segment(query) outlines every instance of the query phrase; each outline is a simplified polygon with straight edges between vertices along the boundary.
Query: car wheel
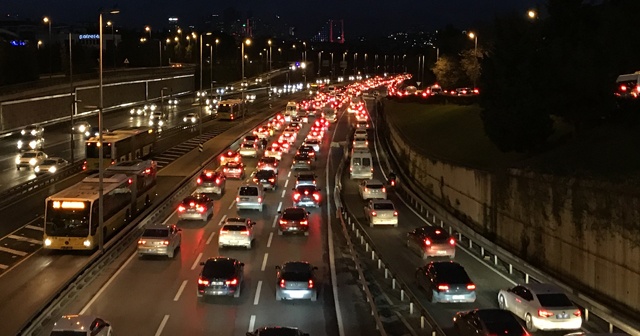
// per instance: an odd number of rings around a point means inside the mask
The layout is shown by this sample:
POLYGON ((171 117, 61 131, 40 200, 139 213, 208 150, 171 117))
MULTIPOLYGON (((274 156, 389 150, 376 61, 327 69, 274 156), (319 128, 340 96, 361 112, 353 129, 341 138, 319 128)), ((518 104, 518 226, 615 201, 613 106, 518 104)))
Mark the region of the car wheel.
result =
POLYGON ((527 329, 531 332, 533 332, 537 331, 537 329, 533 323, 532 315, 528 314, 525 316, 525 321, 527 329))
POLYGON ((251 249, 253 244, 253 239, 246 247, 246 249, 250 250, 251 249))
POLYGON ((429 302, 434 303, 438 302, 437 301, 436 297, 433 290, 431 288, 429 298, 429 302))
POLYGON ((20 170, 20 166, 16 166, 16 169, 19 171, 20 170))
POLYGON ((304 236, 309 236, 309 232, 307 230, 305 233, 304 231, 304 236))
POLYGON ((429 255, 425 252, 423 250, 422 255, 422 259, 425 260, 429 258, 429 255))
POLYGON ((374 223, 370 221, 369 225, 370 227, 374 227, 374 223))
POLYGON ((167 257, 170 259, 173 259, 175 255, 175 250, 173 250, 167 253, 167 257))
POLYGON ((506 309, 506 305, 504 296, 502 295, 500 295, 498 299, 499 303, 499 308, 503 310, 506 309))

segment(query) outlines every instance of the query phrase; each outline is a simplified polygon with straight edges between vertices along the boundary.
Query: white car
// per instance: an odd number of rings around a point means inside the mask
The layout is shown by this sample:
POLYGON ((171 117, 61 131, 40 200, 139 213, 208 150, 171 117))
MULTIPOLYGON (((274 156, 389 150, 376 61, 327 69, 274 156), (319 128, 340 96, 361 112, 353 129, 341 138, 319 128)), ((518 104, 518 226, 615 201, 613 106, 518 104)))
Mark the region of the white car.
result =
POLYGON ((363 200, 376 199, 387 199, 386 189, 383 184, 383 183, 376 179, 371 179, 363 181, 359 184, 359 191, 361 196, 363 200))
POLYGON ((286 131, 286 130, 282 133, 281 138, 282 139, 290 143, 294 143, 296 139, 297 135, 297 133, 296 132, 286 131))
POLYGON ((306 139, 303 143, 302 145, 306 146, 310 146, 313 147, 313 148, 316 153, 319 152, 320 148, 321 141, 317 139, 306 139))
POLYGON ((252 157, 256 158, 258 156, 258 152, 257 145, 254 143, 244 143, 242 144, 241 144, 238 150, 238 153, 243 157, 252 157))
POLYGON ((183 122, 191 124, 196 124, 199 118, 199 117, 197 113, 189 113, 183 117, 183 122))
POLYGON ((539 329, 542 330, 576 330, 581 328, 582 324, 582 311, 574 305, 563 291, 557 286, 552 284, 532 283, 515 286, 509 289, 499 291, 498 296, 498 304, 501 309, 509 310, 517 316, 525 321, 526 326, 529 331, 534 332, 539 329))
POLYGON ((254 226, 256 223, 247 218, 227 218, 219 232, 218 244, 219 248, 234 246, 244 247, 247 249, 251 249, 254 239, 254 226))
POLYGON ((28 151, 21 154, 20 156, 16 157, 15 162, 18 171, 22 167, 34 168, 42 163, 48 156, 44 152, 40 151, 34 151, 28 151))
POLYGON ((376 225, 392 225, 397 228, 398 224, 398 213, 392 201, 384 199, 372 199, 365 207, 365 213, 369 221, 369 226, 373 227, 376 225))
POLYGON ((61 158, 48 158, 44 160, 40 165, 35 166, 34 171, 36 175, 48 173, 52 174, 63 168, 69 164, 68 161, 61 158))
POLYGON ((353 148, 368 148, 368 139, 365 135, 364 137, 362 136, 356 135, 358 136, 354 137, 353 144, 353 148))
POLYGON ((366 130, 362 129, 357 129, 354 134, 354 138, 360 137, 364 137, 367 138, 368 136, 368 134, 366 130))
POLYGON ((86 137, 89 137, 91 132, 91 125, 86 121, 82 121, 75 123, 73 127, 72 128, 72 132, 75 133, 82 134, 86 137))
POLYGON ((170 225, 155 224, 146 227, 141 237, 139 238, 137 251, 139 258, 148 255, 164 255, 170 258, 174 258, 176 250, 180 248, 181 244, 181 230, 175 225, 170 225))
POLYGON ((272 157, 280 161, 282 160, 282 151, 281 151, 276 148, 272 146, 265 150, 264 155, 266 157, 272 157))

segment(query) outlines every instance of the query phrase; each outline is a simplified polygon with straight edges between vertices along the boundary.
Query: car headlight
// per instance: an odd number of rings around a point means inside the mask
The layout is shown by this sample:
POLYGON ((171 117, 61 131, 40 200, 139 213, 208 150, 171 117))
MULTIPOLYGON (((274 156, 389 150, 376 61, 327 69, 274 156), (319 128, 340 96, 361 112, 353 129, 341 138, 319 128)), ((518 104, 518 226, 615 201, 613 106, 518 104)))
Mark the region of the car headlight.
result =
POLYGON ((89 240, 85 240, 83 243, 84 246, 86 247, 90 247, 91 245, 91 241, 89 240))
POLYGON ((190 119, 192 120, 191 121, 194 123, 196 122, 196 118, 194 117, 190 119))
POLYGON ((31 158, 29 161, 29 164, 33 166, 37 163, 37 160, 35 158, 31 158))
POLYGON ((90 134, 92 134, 88 131, 86 131, 85 134, 86 137, 90 137, 90 134))
POLYGON ((153 120, 150 120, 149 123, 150 126, 153 126, 154 124, 153 120))
POLYGON ((34 130, 32 130, 31 133, 31 135, 35 136, 36 135, 36 131, 34 130))
POLYGON ((155 111, 156 109, 156 105, 151 105, 150 108, 151 111, 155 111))
POLYGON ((187 117, 183 118, 183 122, 187 122, 187 118, 185 118, 187 117))
POLYGON ((161 119, 158 123, 159 126, 162 126, 164 123, 161 119))
POLYGON ((134 108, 130 110, 130 114, 132 114, 132 115, 136 113, 136 109, 134 108))
POLYGON ((58 169, 54 166, 52 166, 47 170, 51 173, 55 173, 57 170, 58 169))
POLYGON ((20 161, 20 157, 18 157, 15 159, 15 163, 18 164, 20 164, 21 160, 20 161))
POLYGON ((39 171, 40 173, 40 166, 36 166, 34 169, 34 172, 38 173, 39 171))
POLYGON ((26 131, 25 130, 21 130, 21 135, 25 135, 26 133, 26 131))
POLYGON ((35 149, 37 145, 37 142, 34 140, 29 142, 29 147, 33 149, 35 149))
POLYGON ((23 144, 24 143, 20 140, 18 140, 17 145, 18 149, 21 149, 23 144))
POLYGON ((79 132, 81 132, 81 133, 86 131, 86 126, 84 125, 80 125, 78 128, 79 132))
POLYGON ((44 240, 44 245, 47 246, 51 246, 52 242, 51 239, 48 238, 44 240))

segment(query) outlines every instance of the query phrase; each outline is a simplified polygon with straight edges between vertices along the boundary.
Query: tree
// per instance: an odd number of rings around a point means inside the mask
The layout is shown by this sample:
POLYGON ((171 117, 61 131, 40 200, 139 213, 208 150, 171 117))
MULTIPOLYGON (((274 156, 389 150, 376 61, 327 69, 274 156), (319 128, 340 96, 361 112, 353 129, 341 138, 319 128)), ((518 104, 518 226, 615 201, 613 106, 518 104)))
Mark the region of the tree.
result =
POLYGON ((435 64, 433 68, 431 69, 435 75, 438 83, 442 86, 446 88, 452 88, 459 84, 462 80, 463 75, 456 59, 449 56, 443 55, 439 59, 435 64))
POLYGON ((476 83, 479 81, 481 74, 481 61, 484 57, 484 51, 479 47, 476 52, 476 49, 465 50, 461 52, 460 57, 460 65, 464 72, 471 82, 476 83))

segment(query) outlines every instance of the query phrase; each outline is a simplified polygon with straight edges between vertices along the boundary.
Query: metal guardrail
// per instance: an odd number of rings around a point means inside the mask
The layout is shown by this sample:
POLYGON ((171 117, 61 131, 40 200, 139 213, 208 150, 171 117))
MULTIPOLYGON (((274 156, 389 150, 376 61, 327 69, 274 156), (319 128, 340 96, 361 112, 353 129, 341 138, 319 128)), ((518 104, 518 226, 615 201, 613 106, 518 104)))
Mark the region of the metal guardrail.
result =
POLYGON ((336 212, 336 216, 339 220, 341 225, 343 235, 347 243, 351 258, 354 263, 358 276, 358 281, 362 290, 363 291, 376 324, 376 328, 382 336, 386 336, 387 335, 382 322, 372 294, 370 290, 365 277, 358 257, 352 242, 351 236, 347 230, 347 226, 345 222, 345 214, 342 209, 342 202, 340 196, 341 182, 341 178, 344 167, 345 160, 342 159, 336 171, 335 180, 334 194, 339 196, 334 198, 335 200, 336 212))
POLYGON ((554 283, 562 287, 567 293, 572 301, 584 310, 584 317, 587 322, 594 315, 607 324, 609 333, 619 330, 634 336, 640 336, 640 326, 639 322, 617 315, 603 304, 553 277, 548 275, 484 237, 453 216, 443 216, 432 206, 426 201, 430 198, 421 191, 410 178, 386 139, 384 145, 378 136, 376 127, 376 143, 380 143, 385 153, 390 154, 392 162, 384 155, 387 166, 399 168, 394 170, 399 176, 396 192, 403 198, 425 219, 431 224, 447 229, 449 233, 457 235, 459 243, 466 243, 469 250, 474 252, 483 260, 491 260, 487 264, 500 271, 504 270, 510 275, 521 275, 525 283, 532 281, 547 283, 554 283))
MULTIPOLYGON (((145 225, 160 218, 166 217, 168 211, 172 211, 185 195, 195 189, 195 177, 205 166, 215 162, 217 158, 225 150, 222 150, 198 166, 183 179, 173 193, 167 196, 160 202, 144 211, 130 224, 105 244, 105 251, 103 255, 98 251, 94 253, 83 268, 82 268, 63 285, 60 290, 50 296, 45 305, 33 315, 21 328, 18 336, 38 336, 49 323, 60 317, 59 311, 67 305, 82 289, 93 281, 101 272, 107 266, 129 247, 131 243, 139 238, 145 225)), ((251 124, 239 124, 249 130, 272 117, 271 113, 251 124)), ((244 136, 245 130, 233 143, 237 142, 244 136)))

